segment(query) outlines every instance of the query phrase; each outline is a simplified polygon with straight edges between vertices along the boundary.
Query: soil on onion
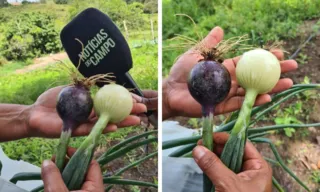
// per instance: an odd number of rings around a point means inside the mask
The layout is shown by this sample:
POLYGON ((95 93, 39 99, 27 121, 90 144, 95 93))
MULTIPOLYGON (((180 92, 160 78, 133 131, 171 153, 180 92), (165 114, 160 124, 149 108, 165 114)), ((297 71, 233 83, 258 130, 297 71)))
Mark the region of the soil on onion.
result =
MULTIPOLYGON (((276 145, 278 151, 287 166, 314 192, 319 192, 320 188, 320 183, 313 181, 311 177, 313 172, 320 171, 320 130, 313 127, 299 129, 290 137, 286 136, 283 131, 274 133, 268 136, 276 145)), ((282 75, 282 77, 292 78, 295 84, 303 82, 306 75, 310 80, 310 83, 320 83, 320 34, 311 40, 301 51, 295 59, 296 59, 300 67, 295 71, 282 75)), ((297 118, 304 123, 313 123, 320 122, 320 107, 319 92, 313 92, 313 98, 306 99, 302 99, 303 112, 297 115, 297 118)), ((299 29, 299 33, 296 38, 287 40, 284 43, 284 48, 288 53, 284 54, 286 59, 295 52, 300 45, 308 38, 312 31, 312 27, 316 24, 317 19, 304 22, 299 29)), ((285 191, 299 192, 306 191, 281 168, 273 165, 273 174, 279 183, 284 187, 285 191)), ((271 150, 267 144, 259 144, 255 146, 263 156, 275 159, 275 158, 271 150)), ((258 127, 275 124, 273 121, 276 116, 276 109, 263 121, 259 121, 256 127, 258 127)), ((189 118, 178 117, 171 119, 177 121, 182 125, 186 127, 193 128, 194 122, 189 124, 189 118)), ((280 110, 294 103, 298 100, 296 98, 287 101, 280 106, 280 110)), ((221 118, 215 116, 216 124, 221 123, 221 118)))
MULTIPOLYGON (((157 183, 158 179, 158 160, 157 156, 149 159, 145 161, 138 166, 132 168, 126 171, 121 175, 123 179, 128 179, 133 180, 144 181, 152 183, 157 183)), ((120 158, 118 158, 108 164, 104 168, 105 174, 111 175, 127 165, 147 155, 144 151, 145 147, 141 147, 136 150, 120 158)), ((144 192, 156 192, 157 189, 150 187, 139 187, 127 185, 114 185, 114 187, 109 191, 114 192, 133 192, 137 191, 144 192)), ((106 149, 122 141, 122 140, 114 140, 109 143, 107 147, 103 148, 100 148, 96 151, 95 156, 96 157, 100 156, 106 149)), ((149 154, 157 150, 157 144, 149 144, 149 154)), ((129 138, 142 133, 142 132, 133 132, 128 134, 124 139, 129 138)), ((141 130, 145 130, 142 127, 141 130)))

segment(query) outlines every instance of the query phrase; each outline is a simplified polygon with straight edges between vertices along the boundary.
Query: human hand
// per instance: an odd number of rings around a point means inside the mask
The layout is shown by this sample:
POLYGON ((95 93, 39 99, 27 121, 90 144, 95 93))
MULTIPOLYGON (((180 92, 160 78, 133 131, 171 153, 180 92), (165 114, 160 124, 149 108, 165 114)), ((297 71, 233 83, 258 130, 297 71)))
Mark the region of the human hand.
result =
MULTIPOLYGON (((170 71, 168 78, 163 81, 163 119, 175 116, 200 117, 202 113, 200 104, 193 99, 188 90, 187 81, 189 73, 193 67, 199 60, 203 58, 201 55, 195 53, 191 50, 182 55, 173 66, 170 71)), ((240 58, 239 56, 234 58, 224 60, 223 65, 226 67, 230 74, 232 82, 230 91, 226 99, 217 105, 215 109, 215 114, 222 114, 236 110, 240 108, 244 99, 245 92, 243 88, 240 87, 236 79, 235 69, 236 65, 240 58)), ((280 92, 290 88, 293 84, 292 80, 288 78, 284 78, 279 80, 273 90, 267 94, 259 95, 256 100, 255 105, 261 105, 272 100, 269 94, 280 92)), ((204 45, 208 47, 214 47, 222 40, 224 35, 223 30, 219 27, 215 27, 203 41, 204 45)), ((297 62, 293 60, 286 60, 282 61, 284 58, 283 52, 279 50, 273 50, 272 53, 280 60, 281 70, 282 73, 288 72, 297 69, 297 62)))
MULTIPOLYGON (((63 181, 61 174, 59 170, 54 163, 50 160, 46 160, 42 163, 41 172, 41 176, 44 183, 44 191, 47 192, 69 192, 69 191, 63 181)), ((99 164, 95 161, 93 160, 89 166, 88 171, 86 175, 85 180, 81 188, 81 190, 77 190, 77 192, 104 192, 104 188, 102 175, 101 170, 99 164)), ((68 148, 68 156, 72 156, 72 155, 76 150, 72 148, 68 148)))
MULTIPOLYGON (((27 122, 28 122, 27 130, 28 136, 44 137, 51 138, 55 138, 60 137, 62 125, 62 121, 56 111, 56 105, 57 97, 59 93, 64 86, 61 86, 50 89, 39 96, 36 102, 30 107, 29 114, 27 122)), ((132 115, 128 116, 127 118, 117 125, 113 124, 109 124, 104 131, 104 133, 113 131, 117 131, 117 127, 125 127, 132 126, 140 124, 140 118, 134 114, 139 114, 147 111, 146 105, 136 102, 138 101, 134 100, 134 104, 131 113, 132 115)), ((82 124, 73 132, 73 136, 79 136, 88 135, 91 129, 94 125, 97 119, 97 118, 93 112, 90 116, 87 123, 82 124)))
MULTIPOLYGON (((214 133, 214 153, 210 151, 206 148, 202 146, 198 145, 193 151, 193 156, 196 162, 203 171, 210 179, 213 183, 215 187, 215 192, 227 192, 231 191, 244 192, 272 192, 272 169, 268 164, 262 157, 256 149, 251 142, 247 141, 245 148, 242 169, 240 173, 236 174, 226 167, 219 158, 216 154, 221 155, 224 146, 228 139, 229 135, 226 133, 214 133)), ((201 145, 201 141, 197 143, 201 145)))
MULTIPOLYGON (((144 90, 142 91, 144 96, 145 97, 143 97, 133 94, 133 98, 139 103, 145 104, 148 110, 149 110, 153 111, 153 115, 155 115, 155 117, 158 117, 158 91, 150 90, 144 90)), ((148 123, 148 118, 143 114, 140 115, 141 120, 145 123, 148 123)))

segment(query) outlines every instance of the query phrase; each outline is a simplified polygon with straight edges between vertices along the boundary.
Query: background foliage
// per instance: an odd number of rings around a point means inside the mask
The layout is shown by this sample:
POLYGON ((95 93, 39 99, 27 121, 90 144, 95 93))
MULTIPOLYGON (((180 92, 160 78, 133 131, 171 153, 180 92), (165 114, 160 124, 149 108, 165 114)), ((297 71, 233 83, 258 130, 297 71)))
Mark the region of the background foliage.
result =
MULTIPOLYGON (((172 38, 177 34, 181 34, 186 35, 199 41, 198 32, 204 36, 215 26, 219 26, 223 28, 225 33, 225 39, 235 36, 240 36, 247 34, 251 37, 261 35, 264 42, 281 40, 294 37, 297 33, 297 26, 304 20, 314 18, 320 16, 320 1, 314 0, 259 0, 254 1, 250 0, 215 0, 211 1, 203 0, 186 0, 182 3, 178 0, 163 0, 163 35, 164 47, 170 43, 168 40, 172 38), (195 27, 189 19, 185 17, 174 15, 180 13, 186 14, 194 19, 198 27, 195 27)), ((163 73, 167 74, 175 59, 179 55, 183 53, 186 49, 171 51, 164 50, 163 57, 163 73)), ((255 44, 252 40, 249 44, 255 44)))

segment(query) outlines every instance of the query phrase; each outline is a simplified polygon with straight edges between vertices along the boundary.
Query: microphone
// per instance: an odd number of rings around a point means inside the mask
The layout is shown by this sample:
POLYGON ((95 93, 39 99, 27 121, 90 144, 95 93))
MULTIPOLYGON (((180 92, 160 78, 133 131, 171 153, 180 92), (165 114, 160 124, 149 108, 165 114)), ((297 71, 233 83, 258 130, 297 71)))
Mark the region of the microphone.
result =
MULTIPOLYGON (((116 83, 125 87, 131 91, 131 92, 143 97, 143 94, 129 73, 129 71, 133 66, 132 58, 130 49, 126 40, 118 28, 107 15, 95 8, 88 8, 80 13, 69 23, 62 29, 60 36, 62 44, 72 63, 77 67, 81 57, 81 62, 78 70, 84 77, 88 77, 98 74, 114 73, 116 83), (84 52, 80 44, 74 39, 79 39, 84 45, 84 52)), ((157 118, 153 115, 153 111, 148 111, 146 114, 148 117, 150 123, 157 129, 157 118)), ((98 86, 103 86, 103 83, 97 83, 98 86)))

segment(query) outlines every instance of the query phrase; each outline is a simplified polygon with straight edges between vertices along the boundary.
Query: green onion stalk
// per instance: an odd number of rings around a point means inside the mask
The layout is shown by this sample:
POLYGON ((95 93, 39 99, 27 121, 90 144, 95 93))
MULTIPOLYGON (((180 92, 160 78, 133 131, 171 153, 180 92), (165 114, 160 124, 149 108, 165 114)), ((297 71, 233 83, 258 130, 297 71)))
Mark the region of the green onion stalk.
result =
POLYGON ((246 90, 245 98, 237 119, 226 144, 221 155, 221 159, 224 164, 236 173, 239 173, 241 169, 245 145, 247 137, 247 130, 249 126, 250 122, 251 112, 257 96, 268 92, 272 90, 278 81, 280 77, 281 70, 279 61, 271 52, 261 49, 256 49, 244 53, 237 64, 236 71, 236 75, 238 83, 246 90))

